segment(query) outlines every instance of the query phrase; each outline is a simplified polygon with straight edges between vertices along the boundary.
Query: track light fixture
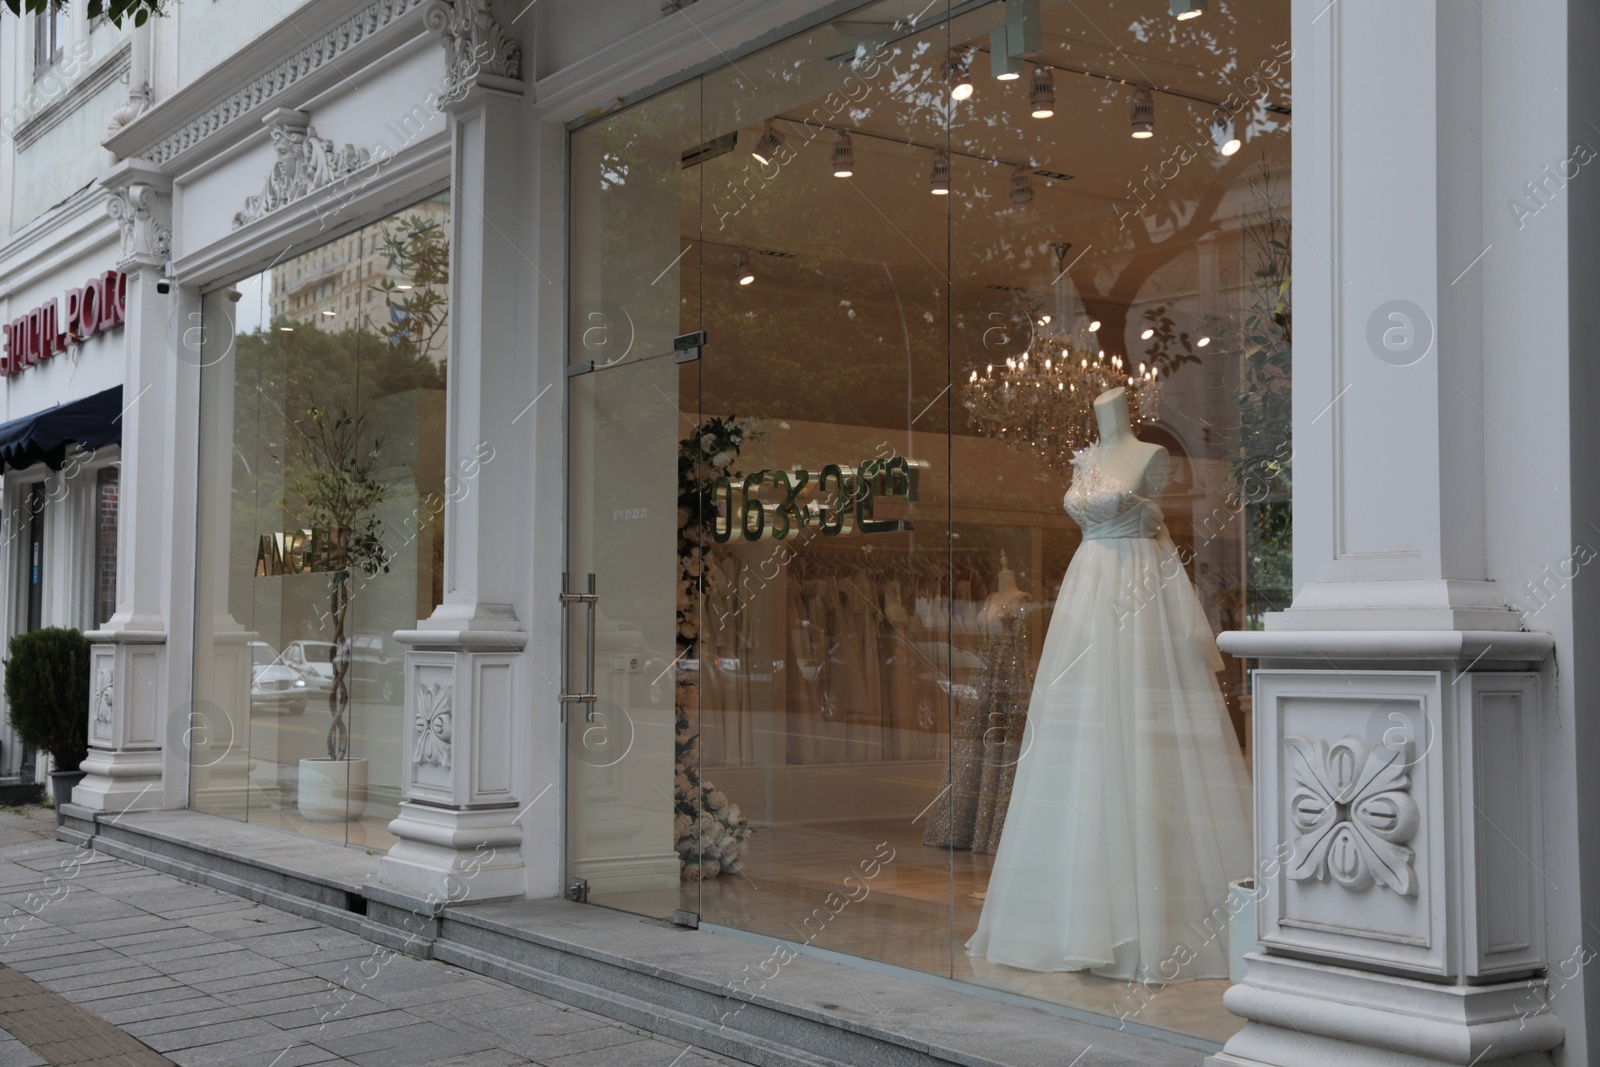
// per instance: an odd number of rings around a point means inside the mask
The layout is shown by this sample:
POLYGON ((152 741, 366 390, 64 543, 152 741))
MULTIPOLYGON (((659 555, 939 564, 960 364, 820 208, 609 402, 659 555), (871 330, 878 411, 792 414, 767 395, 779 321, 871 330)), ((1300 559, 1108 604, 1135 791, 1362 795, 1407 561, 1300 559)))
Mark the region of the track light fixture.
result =
POLYGON ((932 161, 930 173, 930 192, 934 195, 944 196, 949 194, 951 185, 951 171, 949 155, 944 149, 935 150, 932 161))
POLYGON ((1007 27, 1003 25, 991 30, 989 51, 990 57, 991 75, 1001 81, 1019 80, 1024 72, 1024 64, 1020 54, 1012 54, 1007 27))
POLYGON ((737 252, 734 258, 734 271, 737 282, 741 286, 748 286, 754 282, 755 276, 749 265, 748 256, 743 252, 737 252))
POLYGON ((853 143, 848 133, 839 130, 835 135, 832 150, 832 156, 833 176, 841 178, 847 178, 853 175, 854 168, 853 143))
POLYGON ((1183 21, 1195 18, 1207 12, 1208 8, 1208 0, 1169 0, 1169 12, 1176 20, 1183 21))
POLYGON ((1055 89, 1053 71, 1047 66, 1035 66, 1032 77, 1030 97, 1031 115, 1037 119, 1049 118, 1054 115, 1055 101, 1055 89))
POLYGON ((1243 144, 1235 133, 1234 123, 1231 118, 1223 121, 1214 121, 1211 126, 1212 139, 1219 153, 1225 157, 1231 156, 1237 153, 1243 144))
POLYGON ((761 165, 769 165, 784 145, 783 137, 769 120, 762 135, 751 154, 761 165))
POLYGON ((1134 93, 1131 104, 1131 136, 1136 139, 1148 139, 1153 137, 1155 118, 1154 99, 1147 89, 1139 89, 1134 93))
POLYGON ((1031 173, 1024 167, 1020 166, 1013 173, 1010 183, 1011 199, 1016 206, 1022 207, 1032 203, 1034 192, 1031 173))
POLYGON ((963 101, 971 97, 974 91, 974 85, 969 74, 966 60, 960 53, 952 52, 944 62, 943 75, 953 101, 963 101))

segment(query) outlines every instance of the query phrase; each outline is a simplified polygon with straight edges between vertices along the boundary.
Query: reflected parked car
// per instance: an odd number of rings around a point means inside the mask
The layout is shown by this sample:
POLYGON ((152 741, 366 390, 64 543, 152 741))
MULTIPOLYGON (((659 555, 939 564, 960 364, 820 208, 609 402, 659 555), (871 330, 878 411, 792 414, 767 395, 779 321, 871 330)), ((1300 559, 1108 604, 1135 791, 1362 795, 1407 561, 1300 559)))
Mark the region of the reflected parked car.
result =
POLYGON ((305 712, 310 686, 302 673, 284 662, 282 657, 266 642, 254 641, 250 643, 252 659, 251 706, 276 710, 288 710, 292 715, 305 712))
POLYGON ((374 633, 358 633, 351 639, 351 663, 352 694, 362 699, 389 704, 400 702, 403 681, 404 655, 396 649, 392 648, 383 635, 374 633))
POLYGON ((283 660, 288 666, 302 674, 311 693, 317 696, 325 697, 333 691, 333 660, 334 645, 330 642, 310 640, 295 640, 284 647, 283 660))

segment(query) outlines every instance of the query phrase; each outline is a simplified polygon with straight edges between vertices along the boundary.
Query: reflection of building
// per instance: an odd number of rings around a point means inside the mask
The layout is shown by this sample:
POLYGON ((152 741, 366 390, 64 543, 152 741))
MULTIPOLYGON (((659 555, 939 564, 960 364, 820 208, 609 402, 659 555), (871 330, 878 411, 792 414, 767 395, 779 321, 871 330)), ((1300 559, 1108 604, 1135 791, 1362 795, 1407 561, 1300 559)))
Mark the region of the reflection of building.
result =
MULTIPOLYGON (((314 326, 328 333, 356 329, 375 329, 391 319, 389 304, 404 300, 410 281, 392 264, 384 241, 385 233, 398 234, 406 221, 415 218, 448 225, 450 207, 447 200, 432 199, 407 208, 401 216, 371 223, 326 245, 284 260, 272 268, 269 299, 272 320, 283 318, 314 326), (387 297, 378 287, 385 278, 394 283, 397 291, 387 297)), ((445 358, 443 349, 428 353, 435 361, 445 358)))

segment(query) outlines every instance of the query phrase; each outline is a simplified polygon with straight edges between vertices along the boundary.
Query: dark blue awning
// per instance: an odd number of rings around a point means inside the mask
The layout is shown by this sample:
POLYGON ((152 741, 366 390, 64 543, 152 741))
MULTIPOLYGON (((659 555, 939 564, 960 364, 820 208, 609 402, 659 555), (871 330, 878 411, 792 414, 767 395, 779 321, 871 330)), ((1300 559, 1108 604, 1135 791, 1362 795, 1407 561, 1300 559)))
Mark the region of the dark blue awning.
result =
POLYGON ((67 446, 74 443, 92 451, 111 444, 121 444, 122 387, 118 386, 96 394, 0 424, 0 468, 22 469, 42 461, 52 470, 59 470, 63 462, 67 446))

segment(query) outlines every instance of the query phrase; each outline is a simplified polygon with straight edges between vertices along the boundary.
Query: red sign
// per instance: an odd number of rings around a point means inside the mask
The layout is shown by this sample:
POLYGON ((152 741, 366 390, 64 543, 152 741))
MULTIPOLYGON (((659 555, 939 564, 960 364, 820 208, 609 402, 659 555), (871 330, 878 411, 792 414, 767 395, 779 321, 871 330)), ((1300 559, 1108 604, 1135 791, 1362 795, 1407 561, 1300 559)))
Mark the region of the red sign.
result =
POLYGON ((125 319, 127 277, 120 272, 107 271, 89 282, 85 287, 69 290, 66 295, 65 330, 61 328, 58 300, 53 298, 4 326, 4 353, 0 357, 0 376, 11 376, 97 334, 122 325, 125 319))

